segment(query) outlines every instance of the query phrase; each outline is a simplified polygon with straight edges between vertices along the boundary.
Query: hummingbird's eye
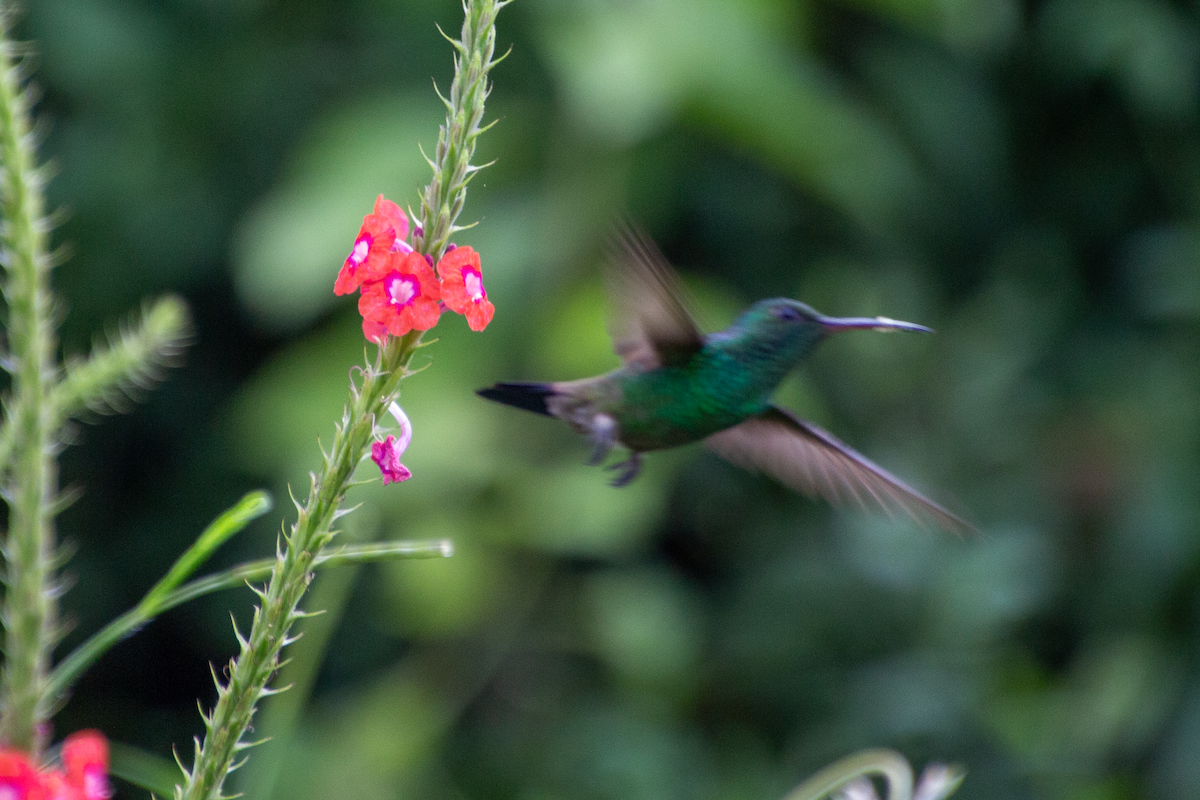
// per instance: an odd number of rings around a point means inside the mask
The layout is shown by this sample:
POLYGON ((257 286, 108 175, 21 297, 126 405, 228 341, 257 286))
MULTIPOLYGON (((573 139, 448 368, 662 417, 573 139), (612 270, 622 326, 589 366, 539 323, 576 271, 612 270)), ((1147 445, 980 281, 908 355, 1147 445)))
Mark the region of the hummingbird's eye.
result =
POLYGON ((801 316, 799 311, 791 306, 783 305, 772 309, 772 314, 777 318, 786 321, 795 321, 799 320, 801 316))

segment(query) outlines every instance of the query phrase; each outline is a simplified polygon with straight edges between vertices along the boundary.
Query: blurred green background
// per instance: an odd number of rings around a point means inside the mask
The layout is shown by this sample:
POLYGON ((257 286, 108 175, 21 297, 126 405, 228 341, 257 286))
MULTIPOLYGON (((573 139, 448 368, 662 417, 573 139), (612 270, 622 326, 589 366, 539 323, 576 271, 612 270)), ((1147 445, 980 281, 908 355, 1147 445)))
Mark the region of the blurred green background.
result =
MULTIPOLYGON (((256 797, 773 800, 824 764, 865 746, 895 746, 917 763, 952 759, 970 769, 961 798, 1170 799, 1200 796, 1200 4, 1192 0, 519 0, 500 15, 498 66, 479 161, 497 160, 472 184, 463 221, 481 221, 457 240, 480 250, 497 319, 480 335, 448 316, 437 329, 431 368, 405 383, 402 400, 415 425, 409 484, 357 488, 345 533, 358 539, 452 537, 455 558, 323 574, 315 585, 332 636, 323 648, 315 629, 298 654, 314 683, 267 708, 255 733, 275 736, 227 786, 256 797), (829 342, 781 392, 781 400, 978 523, 983 535, 968 541, 808 500, 726 465, 697 447, 656 455, 632 487, 613 491, 566 427, 481 401, 472 390, 499 380, 571 379, 611 368, 596 254, 615 217, 627 213, 643 224, 690 282, 715 327, 757 298, 788 294, 833 315, 885 315, 935 326, 936 337, 852 335, 829 342)), ((448 88, 452 53, 435 26, 457 33, 462 12, 456 0, 27 0, 16 35, 35 42, 44 156, 58 167, 49 202, 70 212, 57 237, 75 252, 54 278, 64 308, 63 349, 76 354, 150 295, 179 291, 192 303, 198 332, 182 366, 132 414, 81 427, 63 458, 63 483, 84 490, 58 526, 75 551, 65 609, 74 626, 62 652, 136 601, 211 517, 252 487, 270 487, 281 508, 221 552, 217 566, 270 554, 291 487, 301 496, 365 349, 352 299, 332 296, 332 280, 377 192, 415 205, 440 115, 431 79, 448 88)), ((213 702, 209 663, 221 666, 235 647, 228 613, 248 623, 251 595, 219 594, 174 611, 110 653, 85 677, 56 720, 56 737, 84 726, 165 757, 202 731, 195 704, 213 702)))

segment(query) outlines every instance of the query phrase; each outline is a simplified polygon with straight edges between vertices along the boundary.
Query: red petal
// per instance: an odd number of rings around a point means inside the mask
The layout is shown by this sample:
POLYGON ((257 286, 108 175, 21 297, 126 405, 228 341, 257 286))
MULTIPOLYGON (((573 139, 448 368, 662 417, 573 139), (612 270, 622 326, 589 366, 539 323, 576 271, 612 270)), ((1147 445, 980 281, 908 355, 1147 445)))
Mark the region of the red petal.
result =
POLYGON ((408 238, 409 227, 407 214, 395 203, 387 199, 380 193, 375 202, 374 213, 388 220, 395 232, 395 239, 404 240, 408 238))
POLYGON ((413 301, 408 310, 412 328, 419 330, 429 330, 437 324, 440 318, 441 310, 436 300, 432 300, 424 296, 413 301))
POLYGON ((368 318, 364 317, 362 327, 365 338, 378 344, 388 332, 386 325, 374 321, 368 318))
POLYGON ((448 273, 444 270, 455 270, 461 275, 462 267, 473 266, 477 271, 481 271, 480 255, 469 246, 461 246, 444 254, 438 265, 438 273, 444 280, 448 273))
POLYGON ((100 766, 107 772, 109 761, 109 751, 106 739, 103 734, 96 730, 83 730, 72 734, 66 738, 62 746, 62 759, 69 775, 88 766, 100 766))
POLYGON ((464 313, 470 329, 477 332, 485 329, 492 319, 494 315, 494 305, 486 299, 477 302, 473 302, 469 305, 464 313))

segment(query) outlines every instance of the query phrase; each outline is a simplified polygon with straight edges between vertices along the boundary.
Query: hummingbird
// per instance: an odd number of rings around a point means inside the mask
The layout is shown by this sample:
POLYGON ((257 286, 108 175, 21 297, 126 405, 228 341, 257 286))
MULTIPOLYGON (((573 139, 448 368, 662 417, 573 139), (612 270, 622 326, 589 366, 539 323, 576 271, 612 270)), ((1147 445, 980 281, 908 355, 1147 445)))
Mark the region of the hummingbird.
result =
POLYGON ((599 465, 617 444, 630 451, 627 459, 608 468, 618 472, 611 485, 624 487, 640 473, 643 453, 701 441, 712 451, 741 468, 764 472, 789 488, 837 504, 845 500, 878 507, 890 515, 900 510, 920 522, 931 521, 958 534, 974 528, 816 425, 771 402, 771 396, 786 375, 830 335, 855 330, 933 332, 923 325, 886 318, 829 318, 801 302, 787 298, 764 299, 750 306, 725 330, 703 335, 686 305, 680 281, 652 241, 640 232, 626 228, 613 240, 609 260, 610 336, 622 366, 604 375, 572 381, 547 383, 499 383, 476 392, 486 399, 562 420, 589 439, 594 449, 588 464, 599 465))

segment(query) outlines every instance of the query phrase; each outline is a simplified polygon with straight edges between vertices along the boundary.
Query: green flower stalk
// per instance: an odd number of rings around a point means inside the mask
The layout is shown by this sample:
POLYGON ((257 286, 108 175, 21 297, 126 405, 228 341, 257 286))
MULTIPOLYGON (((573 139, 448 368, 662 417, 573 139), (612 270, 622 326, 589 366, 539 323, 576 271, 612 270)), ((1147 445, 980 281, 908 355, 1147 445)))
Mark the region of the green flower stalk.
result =
MULTIPOLYGON (((43 211, 42 188, 47 177, 35 164, 35 144, 29 121, 30 96, 24 91, 22 70, 15 47, 5 38, 0 46, 0 158, 3 164, 0 189, 4 221, 2 244, 13 394, 7 423, 17 443, 12 462, 11 480, 3 487, 9 506, 3 615, 5 664, 0 680, 0 739, 8 746, 36 753, 43 744, 38 734, 49 716, 42 689, 56 636, 57 607, 54 566, 53 510, 57 487, 53 412, 45 401, 55 377, 55 337, 52 319, 53 302, 48 285, 51 259, 47 249, 49 225, 43 211)), ((0 24, 7 28, 7 8, 0 24)))
MULTIPOLYGON (((205 736, 196 742, 193 765, 176 791, 176 797, 194 800, 220 798, 227 773, 236 768, 238 753, 254 744, 243 739, 261 699, 279 690, 267 687, 280 665, 280 650, 290 642, 292 626, 304 614, 298 607, 310 580, 312 568, 334 536, 331 525, 345 512, 342 507, 355 468, 365 457, 375 437, 377 422, 395 399, 415 350, 421 346, 421 330, 410 330, 402 335, 386 337, 373 363, 363 368, 359 382, 350 384, 351 397, 320 469, 312 477, 308 500, 298 505, 298 520, 282 538, 267 586, 257 592, 259 599, 248 636, 237 634, 241 652, 229 663, 227 683, 217 682, 218 700, 210 713, 203 716, 205 736)), ((446 104, 448 112, 431 165, 435 173, 423 196, 414 245, 417 252, 441 260, 465 200, 467 183, 480 168, 470 163, 489 91, 487 76, 494 64, 495 18, 505 3, 498 0, 467 0, 464 4, 465 19, 460 40, 456 42, 455 77, 446 104)))
POLYGON ((876 775, 884 779, 887 786, 886 800, 944 800, 955 792, 965 778, 965 771, 958 766, 939 764, 928 764, 914 788, 913 771, 907 760, 897 752, 886 749, 872 749, 858 752, 827 766, 788 793, 782 800, 821 800, 828 797, 853 798, 857 800, 880 800, 868 776, 876 775))

